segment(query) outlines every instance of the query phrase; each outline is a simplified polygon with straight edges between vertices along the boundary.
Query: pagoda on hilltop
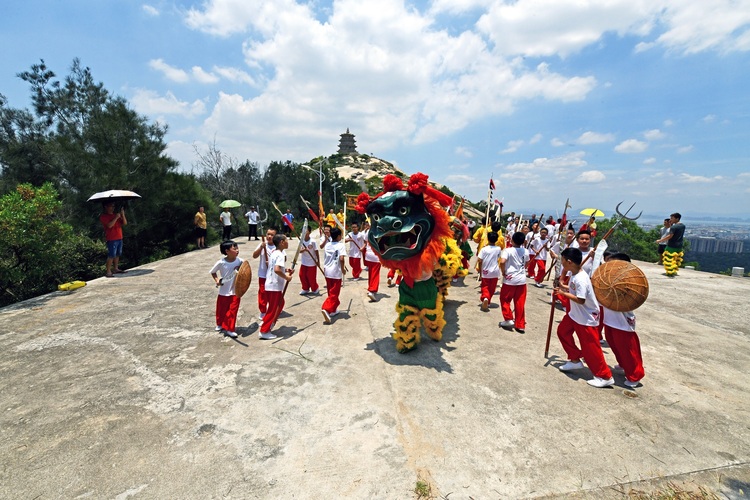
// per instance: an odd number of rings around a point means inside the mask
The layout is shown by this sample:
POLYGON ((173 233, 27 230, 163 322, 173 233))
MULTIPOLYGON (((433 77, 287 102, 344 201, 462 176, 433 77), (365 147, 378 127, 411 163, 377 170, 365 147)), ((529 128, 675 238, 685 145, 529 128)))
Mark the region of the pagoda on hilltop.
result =
POLYGON ((338 151, 338 154, 357 154, 355 138, 354 134, 351 134, 348 128, 347 128, 346 132, 340 135, 340 139, 338 151))

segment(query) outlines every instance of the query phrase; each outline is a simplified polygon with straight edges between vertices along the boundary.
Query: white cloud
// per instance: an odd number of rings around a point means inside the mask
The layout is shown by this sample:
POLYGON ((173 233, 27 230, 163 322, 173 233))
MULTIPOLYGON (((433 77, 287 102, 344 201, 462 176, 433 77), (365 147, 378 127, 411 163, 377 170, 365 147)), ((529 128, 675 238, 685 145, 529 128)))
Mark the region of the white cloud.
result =
POLYGON ((615 140, 614 134, 606 133, 603 134, 589 131, 585 132, 578 138, 576 142, 581 145, 598 144, 602 143, 611 142, 615 140))
POLYGON ((663 123, 664 127, 670 127, 674 125, 674 121, 669 119, 665 119, 663 123))
POLYGON ((693 151, 694 147, 693 145, 689 145, 687 146, 681 147, 677 149, 677 152, 680 154, 684 154, 689 153, 693 151))
POLYGON ((150 5, 146 4, 145 3, 142 7, 143 11, 148 15, 153 17, 157 17, 161 14, 160 13, 158 9, 150 5))
POLYGON ((648 157, 650 158, 646 158, 643 162, 644 165, 651 165, 656 163, 657 162, 656 158, 652 157, 648 157))
POLYGON ((707 115, 701 120, 705 123, 712 123, 716 121, 717 120, 717 116, 713 114, 708 114, 710 115, 707 115))
POLYGON ((512 141, 508 141, 506 149, 505 149, 500 152, 504 154, 516 152, 524 143, 524 141, 522 140, 514 140, 512 141))
POLYGON ((603 182, 606 178, 605 174, 600 171, 596 170, 592 170, 583 172, 577 177, 576 182, 587 183, 598 183, 603 182))
POLYGON ((648 130, 643 133, 644 138, 649 141, 653 141, 660 140, 666 137, 667 136, 663 132, 658 129, 651 129, 653 130, 648 130))
POLYGON ((554 138, 550 141, 550 145, 554 147, 560 147, 565 145, 566 144, 565 142, 558 138, 554 138))
POLYGON ((222 67, 214 66, 213 71, 221 76, 227 80, 231 82, 240 83, 245 83, 254 87, 256 84, 255 80, 249 74, 244 71, 240 70, 236 68, 226 67, 222 67))
POLYGON ((454 151, 457 155, 463 156, 467 158, 471 158, 473 155, 470 149, 462 146, 457 146, 454 151))
POLYGON ((202 115, 206 112, 206 107, 204 102, 200 100, 193 101, 192 103, 178 100, 173 93, 168 91, 165 96, 160 96, 154 91, 143 89, 137 89, 134 94, 130 99, 137 111, 150 116, 173 115, 177 115, 190 118, 202 115))
POLYGON ((548 158, 538 158, 529 163, 515 163, 505 167, 506 170, 515 171, 542 171, 560 173, 568 172, 574 169, 587 166, 587 162, 584 159, 585 153, 581 151, 569 153, 558 157, 548 158))
POLYGON ((187 72, 169 65, 161 59, 150 60, 149 65, 151 68, 160 72, 168 79, 175 82, 182 83, 188 82, 190 78, 187 72))
POLYGON ((536 144, 540 142, 543 136, 539 133, 537 133, 529 140, 529 144, 536 144))
POLYGON ((614 151, 618 153, 630 154, 637 153, 643 153, 648 147, 648 143, 634 139, 629 139, 622 142, 614 148, 614 151))
POLYGON ((685 173, 681 173, 679 177, 682 180, 687 183, 711 183, 723 180, 723 177, 721 176, 708 177, 699 175, 692 175, 685 173))
POLYGON ((216 83, 220 80, 217 76, 211 73, 207 72, 197 65, 192 68, 192 75, 194 79, 200 83, 205 83, 209 84, 212 83, 216 83))

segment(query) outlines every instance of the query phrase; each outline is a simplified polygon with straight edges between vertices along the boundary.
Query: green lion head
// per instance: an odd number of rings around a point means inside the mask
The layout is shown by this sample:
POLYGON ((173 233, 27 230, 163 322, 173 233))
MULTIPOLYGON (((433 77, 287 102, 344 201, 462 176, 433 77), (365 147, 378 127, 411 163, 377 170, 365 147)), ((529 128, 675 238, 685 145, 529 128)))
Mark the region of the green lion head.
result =
POLYGON ((368 240, 375 253, 385 260, 405 260, 421 253, 432 233, 434 228, 434 219, 427 210, 422 196, 412 194, 406 191, 393 191, 384 194, 367 205, 366 212, 371 220, 371 228, 368 240))

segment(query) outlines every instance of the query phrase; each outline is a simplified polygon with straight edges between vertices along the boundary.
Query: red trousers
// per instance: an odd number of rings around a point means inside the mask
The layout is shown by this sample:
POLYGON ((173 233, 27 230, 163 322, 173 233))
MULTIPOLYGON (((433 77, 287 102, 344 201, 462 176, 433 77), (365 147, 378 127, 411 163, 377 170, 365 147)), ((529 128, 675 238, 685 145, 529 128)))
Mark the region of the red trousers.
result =
POLYGON ((583 358, 593 374, 597 377, 607 379, 613 377, 609 368, 606 362, 600 345, 596 326, 587 326, 579 324, 574 321, 566 314, 563 318, 557 330, 558 337, 567 355, 569 360, 579 360, 583 358), (573 333, 577 334, 581 346, 580 350, 576 345, 573 333))
POLYGON ((527 284, 517 285, 502 284, 500 292, 500 299, 501 309, 504 320, 514 320, 515 327, 521 329, 525 329, 525 303, 527 291, 527 284), (513 304, 513 312, 510 306, 512 300, 513 304))
POLYGON ((267 293, 265 289, 265 284, 266 278, 260 278, 259 276, 258 281, 259 285, 258 294, 258 305, 260 313, 265 314, 268 310, 268 304, 267 293))
POLYGON ((491 303, 492 297, 495 293, 497 285, 498 279, 497 277, 493 278, 481 278, 481 288, 480 301, 487 299, 489 303, 491 303))
POLYGON ((362 258, 349 257, 349 263, 352 269, 352 278, 359 278, 361 274, 362 270, 362 258))
POLYGON ((401 280, 402 280, 403 276, 402 274, 398 274, 398 276, 396 276, 396 269, 392 268, 390 268, 388 274, 387 273, 387 278, 393 280, 395 276, 395 282, 397 285, 400 284, 401 280))
POLYGON ((270 332, 272 326, 276 321, 283 309, 285 302, 282 291, 265 291, 267 302, 267 312, 262 321, 260 329, 261 334, 270 332))
POLYGON ((368 269, 368 292, 374 293, 378 292, 380 279, 380 273, 381 265, 379 261, 375 262, 369 261, 365 259, 365 264, 368 269))
POLYGON ((228 296, 218 295, 216 305, 216 324, 226 331, 234 332, 236 327, 236 320, 240 304, 240 298, 235 295, 228 296))
POLYGON ((618 364, 623 368, 626 378, 633 383, 640 380, 645 376, 639 339, 637 332, 625 331, 605 325, 605 338, 617 360, 618 364))
POLYGON ((543 281, 546 270, 546 260, 536 259, 532 261, 536 266, 536 272, 535 276, 533 272, 535 267, 530 262, 530 273, 533 276, 536 283, 540 283, 543 281))
POLYGON ((529 259, 530 259, 527 265, 527 274, 531 276, 534 276, 534 268, 536 260, 535 258, 535 254, 529 254, 529 259))
POLYGON ((319 287, 317 281, 317 266, 309 266, 301 265, 299 270, 299 274, 301 285, 303 290, 308 290, 313 292, 317 291, 319 287))
POLYGON ((342 279, 336 279, 325 277, 326 280, 328 295, 321 308, 330 314, 335 312, 340 304, 339 296, 340 294, 342 283, 342 279))

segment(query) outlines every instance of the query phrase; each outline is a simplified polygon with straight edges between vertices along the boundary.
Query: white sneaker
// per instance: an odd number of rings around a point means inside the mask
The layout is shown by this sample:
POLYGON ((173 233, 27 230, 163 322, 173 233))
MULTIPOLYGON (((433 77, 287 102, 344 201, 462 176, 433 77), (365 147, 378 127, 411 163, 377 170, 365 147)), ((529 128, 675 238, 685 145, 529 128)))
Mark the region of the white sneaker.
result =
POLYGON ((611 377, 607 379, 600 378, 596 376, 586 382, 593 387, 599 388, 603 388, 608 387, 614 385, 614 379, 611 377))
POLYGON ((541 283, 539 283, 535 282, 534 285, 535 286, 538 288, 544 288, 544 285, 541 283))
POLYGON ((259 339, 264 340, 272 340, 277 338, 277 335, 269 332, 267 333, 259 333, 259 339))
POLYGON ((217 332, 220 332, 222 329, 222 327, 217 325, 214 330, 217 332))
POLYGON ((230 331, 226 331, 225 334, 227 336, 234 339, 235 338, 239 337, 238 336, 235 332, 230 331))
POLYGON ((340 311, 337 310, 331 313, 328 314, 332 317, 340 314, 340 311))
POLYGON ((367 296, 371 302, 375 302, 376 300, 375 296, 373 292, 369 292, 368 291, 367 296))
POLYGON ((304 289, 299 292, 299 295, 306 295, 310 293, 308 290, 307 290, 304 289))
POLYGON ((331 324, 331 315, 326 311, 325 310, 321 310, 322 314, 324 318, 324 324, 331 324))
POLYGON ((482 300, 481 310, 483 311, 487 311, 488 309, 488 303, 490 302, 486 298, 482 300))
POLYGON ((511 328, 515 326, 514 320, 506 320, 508 321, 504 321, 500 322, 499 326, 505 328, 511 328))
POLYGON ((633 389, 637 387, 642 384, 638 381, 631 381, 626 379, 624 383, 624 385, 628 387, 629 388, 633 389))
POLYGON ((320 293, 320 289, 317 289, 317 290, 309 292, 309 295, 312 295, 319 296, 321 292, 320 293))
POLYGON ((584 364, 580 361, 576 362, 568 361, 563 365, 559 367, 560 372, 561 371, 569 371, 576 370, 584 368, 584 364))
POLYGON ((262 320, 264 319, 266 313, 260 313, 259 315, 259 319, 262 320))

